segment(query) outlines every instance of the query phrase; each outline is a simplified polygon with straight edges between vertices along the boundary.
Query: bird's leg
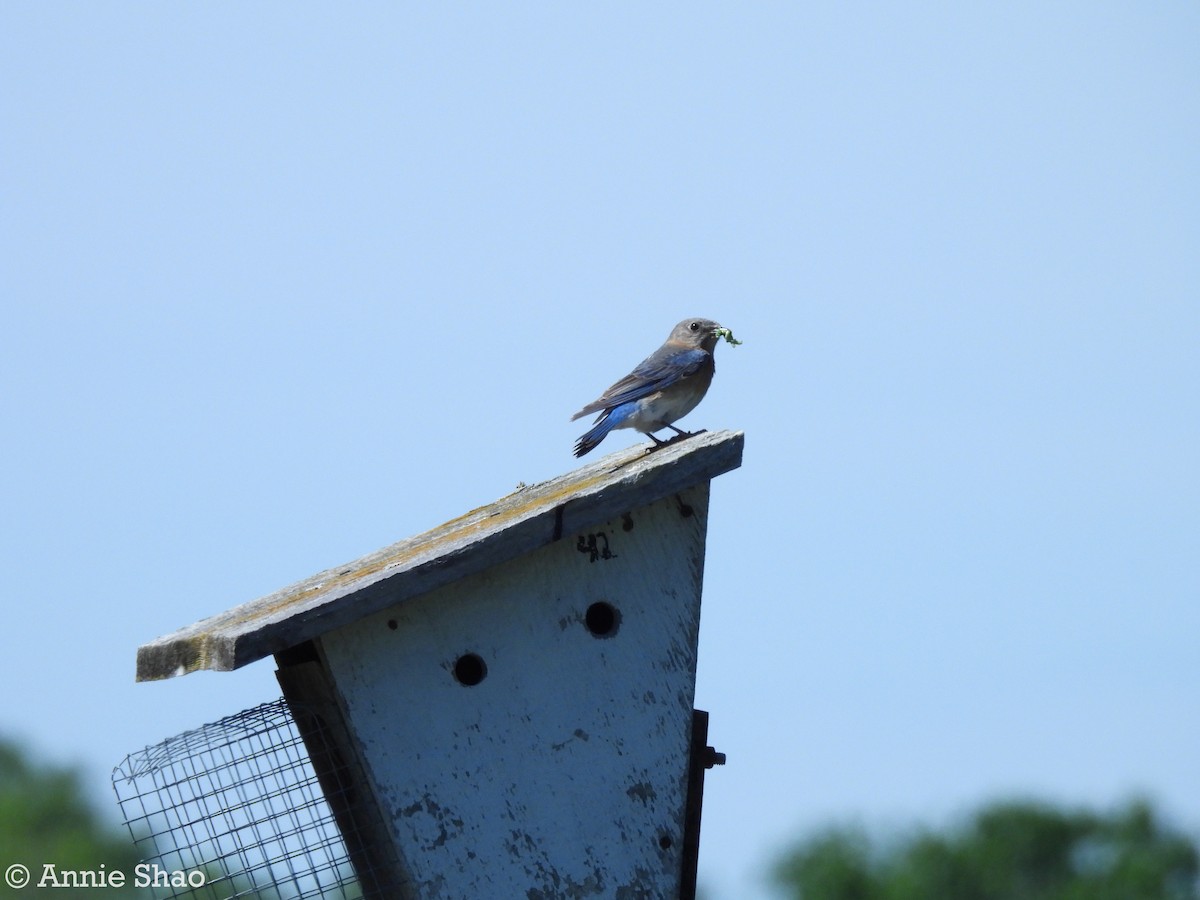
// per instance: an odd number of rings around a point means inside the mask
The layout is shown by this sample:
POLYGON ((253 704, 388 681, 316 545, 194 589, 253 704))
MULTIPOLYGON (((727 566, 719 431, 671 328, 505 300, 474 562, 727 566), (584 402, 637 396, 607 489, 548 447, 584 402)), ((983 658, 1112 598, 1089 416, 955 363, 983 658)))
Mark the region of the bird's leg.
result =
POLYGON ((654 443, 646 451, 647 455, 666 446, 671 442, 659 439, 649 432, 642 432, 654 443))
POLYGON ((701 429, 694 432, 686 432, 672 425, 668 424, 662 427, 668 428, 675 432, 675 435, 666 440, 659 439, 649 432, 644 433, 654 442, 654 446, 648 448, 647 452, 650 453, 688 438, 700 434, 705 433, 706 429, 701 429))

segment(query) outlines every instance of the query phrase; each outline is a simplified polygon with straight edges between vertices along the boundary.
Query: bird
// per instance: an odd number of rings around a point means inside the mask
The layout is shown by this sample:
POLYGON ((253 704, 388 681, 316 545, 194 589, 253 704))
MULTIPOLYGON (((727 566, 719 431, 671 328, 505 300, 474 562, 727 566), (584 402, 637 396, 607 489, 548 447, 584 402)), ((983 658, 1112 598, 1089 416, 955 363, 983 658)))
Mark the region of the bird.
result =
POLYGON ((692 411, 705 396, 715 373, 714 350, 719 338, 728 332, 722 325, 705 318, 688 318, 674 327, 663 345, 634 368, 632 372, 611 386, 596 400, 586 405, 571 417, 573 421, 594 412, 599 412, 593 427, 579 438, 574 445, 574 456, 581 457, 596 447, 611 430, 622 428, 632 428, 647 435, 658 447, 668 443, 655 437, 653 433, 668 427, 680 437, 692 435, 671 424, 692 411))

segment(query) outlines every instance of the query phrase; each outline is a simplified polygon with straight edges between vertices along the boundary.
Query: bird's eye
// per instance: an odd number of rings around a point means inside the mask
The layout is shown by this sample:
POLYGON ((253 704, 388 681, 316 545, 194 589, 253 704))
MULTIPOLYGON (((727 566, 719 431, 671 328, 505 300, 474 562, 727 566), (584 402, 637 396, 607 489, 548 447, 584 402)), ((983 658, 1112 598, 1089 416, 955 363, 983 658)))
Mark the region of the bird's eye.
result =
POLYGON ((689 324, 689 329, 694 332, 699 330, 700 327, 699 322, 694 321, 689 324))

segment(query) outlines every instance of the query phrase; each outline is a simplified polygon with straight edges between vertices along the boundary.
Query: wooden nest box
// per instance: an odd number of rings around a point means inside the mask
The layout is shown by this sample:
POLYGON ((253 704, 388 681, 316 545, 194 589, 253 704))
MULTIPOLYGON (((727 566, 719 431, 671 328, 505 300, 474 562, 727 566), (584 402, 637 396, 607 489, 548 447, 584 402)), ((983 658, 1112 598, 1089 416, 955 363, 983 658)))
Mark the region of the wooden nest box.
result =
MULTIPOLYGON (((615 453, 551 481, 519 490, 430 531, 147 643, 138 650, 137 680, 163 679, 202 669, 228 671, 273 654, 283 692, 293 709, 305 709, 302 729, 319 727, 353 777, 354 794, 373 798, 370 821, 348 808, 334 811, 356 868, 388 869, 368 897, 693 897, 703 771, 720 758, 706 745, 707 714, 693 710, 710 479, 741 465, 743 435, 724 431, 697 435, 649 453, 642 446, 615 453)), ((327 761, 313 758, 319 776, 327 761)))

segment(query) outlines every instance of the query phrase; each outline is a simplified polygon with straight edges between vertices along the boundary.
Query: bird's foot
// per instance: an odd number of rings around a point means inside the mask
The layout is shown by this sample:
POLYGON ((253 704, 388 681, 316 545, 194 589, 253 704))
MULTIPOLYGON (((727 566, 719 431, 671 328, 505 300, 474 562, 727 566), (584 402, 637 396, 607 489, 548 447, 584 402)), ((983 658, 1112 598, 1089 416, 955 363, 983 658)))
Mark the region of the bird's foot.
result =
POLYGON ((695 436, 706 433, 706 429, 702 429, 692 432, 687 432, 670 425, 666 426, 677 433, 674 436, 666 440, 661 440, 657 438, 652 434, 647 433, 647 436, 654 442, 653 446, 647 449, 647 453, 651 453, 663 448, 695 436))

